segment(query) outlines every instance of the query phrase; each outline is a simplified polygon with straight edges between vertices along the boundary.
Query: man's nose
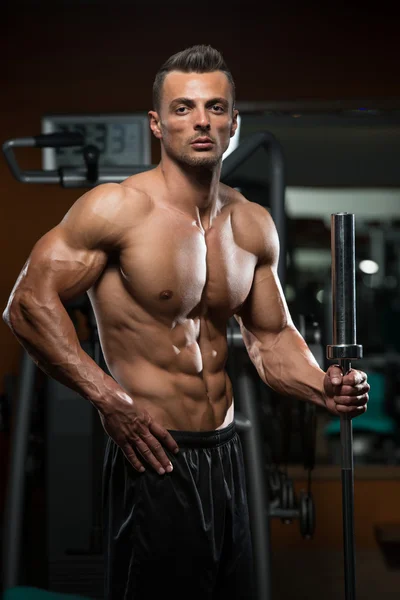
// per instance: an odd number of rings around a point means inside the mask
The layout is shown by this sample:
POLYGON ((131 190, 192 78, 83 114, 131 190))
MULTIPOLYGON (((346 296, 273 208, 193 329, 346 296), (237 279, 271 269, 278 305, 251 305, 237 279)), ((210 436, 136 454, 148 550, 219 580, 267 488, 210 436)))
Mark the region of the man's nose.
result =
POLYGON ((209 129, 210 127, 210 120, 207 111, 203 110, 200 110, 196 111, 194 128, 197 130, 198 129, 209 129))

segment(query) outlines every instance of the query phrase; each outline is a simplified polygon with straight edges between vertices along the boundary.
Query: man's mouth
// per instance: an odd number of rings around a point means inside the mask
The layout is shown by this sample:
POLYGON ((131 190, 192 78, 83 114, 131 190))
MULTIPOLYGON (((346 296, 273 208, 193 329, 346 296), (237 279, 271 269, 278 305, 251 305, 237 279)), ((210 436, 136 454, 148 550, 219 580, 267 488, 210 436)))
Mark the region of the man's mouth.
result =
POLYGON ((195 147, 195 148, 204 149, 208 149, 212 147, 213 143, 213 141, 208 137, 200 137, 191 142, 191 145, 195 147))

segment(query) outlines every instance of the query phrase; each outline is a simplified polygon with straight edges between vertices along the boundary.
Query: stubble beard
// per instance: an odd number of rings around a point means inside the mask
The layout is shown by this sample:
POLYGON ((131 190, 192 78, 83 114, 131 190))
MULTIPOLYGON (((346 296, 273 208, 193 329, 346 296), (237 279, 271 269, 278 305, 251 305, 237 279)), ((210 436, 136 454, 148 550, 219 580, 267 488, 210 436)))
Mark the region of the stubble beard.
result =
POLYGON ((188 152, 182 151, 178 157, 178 161, 187 166, 197 168, 213 169, 215 167, 220 163, 221 156, 215 154, 201 153, 193 154, 188 152))

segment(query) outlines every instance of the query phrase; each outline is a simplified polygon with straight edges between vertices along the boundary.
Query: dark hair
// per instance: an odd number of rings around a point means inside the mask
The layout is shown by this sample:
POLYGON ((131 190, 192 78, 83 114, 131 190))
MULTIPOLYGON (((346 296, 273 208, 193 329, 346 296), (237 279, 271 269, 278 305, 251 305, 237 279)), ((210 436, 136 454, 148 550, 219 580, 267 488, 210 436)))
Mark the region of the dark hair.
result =
POLYGON ((193 72, 202 73, 206 73, 216 71, 222 71, 227 77, 232 89, 233 105, 235 104, 235 85, 232 75, 225 62, 223 57, 220 52, 209 45, 195 45, 171 56, 161 67, 156 75, 153 86, 153 106, 157 112, 160 108, 162 88, 165 77, 170 72, 175 70, 187 73, 193 72))

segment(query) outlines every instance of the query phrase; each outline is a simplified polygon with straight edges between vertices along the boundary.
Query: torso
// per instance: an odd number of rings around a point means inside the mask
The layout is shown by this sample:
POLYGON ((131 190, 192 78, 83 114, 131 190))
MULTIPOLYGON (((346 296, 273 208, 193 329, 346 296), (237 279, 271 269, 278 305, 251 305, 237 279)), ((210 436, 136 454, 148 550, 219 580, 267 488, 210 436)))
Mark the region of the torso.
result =
POLYGON ((225 369, 228 353, 226 334, 228 321, 244 303, 251 289, 257 259, 248 240, 249 236, 240 230, 239 214, 249 203, 235 191, 223 186, 223 199, 210 228, 205 230, 189 216, 157 200, 150 172, 138 181, 144 189, 148 188, 150 208, 146 216, 124 234, 118 256, 111 255, 103 274, 89 293, 96 316, 105 360, 112 375, 133 398, 167 429, 208 430, 226 426, 233 418, 232 386, 225 369))

